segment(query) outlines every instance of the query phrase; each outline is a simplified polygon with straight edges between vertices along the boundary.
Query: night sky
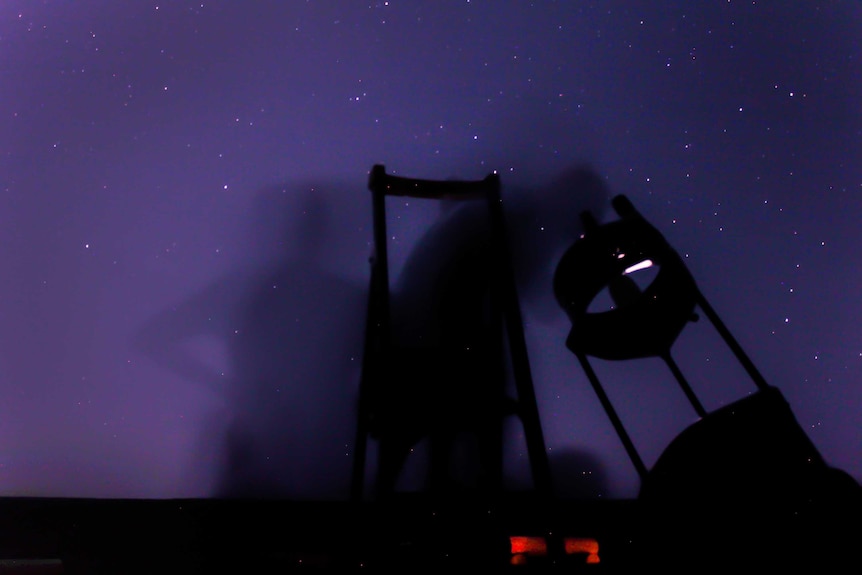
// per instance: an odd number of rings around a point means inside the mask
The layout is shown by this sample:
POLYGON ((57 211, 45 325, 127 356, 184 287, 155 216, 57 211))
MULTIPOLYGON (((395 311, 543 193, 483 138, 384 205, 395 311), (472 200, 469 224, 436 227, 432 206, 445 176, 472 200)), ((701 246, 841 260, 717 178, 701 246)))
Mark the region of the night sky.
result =
MULTIPOLYGON (((296 498, 345 498, 349 481, 371 234, 370 167, 379 162, 391 173, 413 177, 478 179, 499 171, 505 198, 527 199, 579 227, 578 211, 589 208, 600 221, 613 217, 609 197, 624 193, 684 257, 700 288, 768 381, 781 389, 805 431, 829 463, 862 480, 862 271, 862 4, 854 1, 581 2, 468 0, 416 1, 5 1, 0 6, 0 260, 5 270, 0 291, 0 495, 167 498, 214 496, 225 483, 224 469, 244 470, 229 481, 262 484, 296 498), (574 167, 590 167, 604 185, 558 204, 552 195, 574 167)), ((552 299, 549 263, 522 304, 533 375, 550 459, 563 494, 607 498, 635 497, 640 480, 565 339, 569 320, 552 299)), ((647 465, 697 416, 659 359, 599 366, 609 393, 647 465)), ((705 320, 685 331, 672 353, 709 411, 756 390, 705 320)), ((438 207, 394 201, 392 254, 395 270, 438 207)), ((525 482, 526 455, 515 434, 506 459, 514 485, 525 482)), ((553 262, 565 246, 547 241, 540 261, 553 262)))

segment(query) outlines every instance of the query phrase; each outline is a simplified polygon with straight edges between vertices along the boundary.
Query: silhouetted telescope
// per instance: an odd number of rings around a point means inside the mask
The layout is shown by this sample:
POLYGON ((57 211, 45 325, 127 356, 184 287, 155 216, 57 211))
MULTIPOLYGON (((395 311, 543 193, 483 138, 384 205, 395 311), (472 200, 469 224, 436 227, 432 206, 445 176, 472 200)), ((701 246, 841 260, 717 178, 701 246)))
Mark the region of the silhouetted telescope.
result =
POLYGON ((828 466, 797 421, 780 391, 767 383, 704 296, 683 261, 658 230, 647 221, 622 194, 611 201, 618 219, 600 225, 589 212, 582 214, 585 233, 564 254, 555 272, 554 289, 557 300, 573 324, 565 344, 577 357, 641 478, 639 497, 651 519, 660 517, 694 548, 702 550, 717 533, 703 530, 732 519, 737 525, 728 536, 778 541, 782 550, 791 541, 817 541, 834 550, 835 539, 848 531, 835 531, 840 516, 857 525, 862 503, 862 489, 848 473, 828 466), (613 361, 657 357, 663 359, 700 419, 680 433, 666 448, 650 470, 646 467, 591 364, 590 357, 613 361), (708 413, 704 408, 671 355, 671 348, 688 323, 698 319, 698 309, 707 317, 752 380, 757 390, 743 398, 708 413), (605 289, 614 303, 610 309, 591 311, 591 304, 605 289), (655 268, 652 281, 643 288, 633 278, 635 272, 648 267, 655 268))

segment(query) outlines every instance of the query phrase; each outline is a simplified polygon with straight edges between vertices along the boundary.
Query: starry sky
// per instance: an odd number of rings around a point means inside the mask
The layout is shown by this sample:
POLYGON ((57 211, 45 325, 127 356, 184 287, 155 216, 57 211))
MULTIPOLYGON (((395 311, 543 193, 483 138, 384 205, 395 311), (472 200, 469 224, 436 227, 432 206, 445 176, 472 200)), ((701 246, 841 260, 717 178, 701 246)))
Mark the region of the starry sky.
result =
MULTIPOLYGON (((379 162, 394 174, 435 179, 478 179, 497 170, 505 198, 518 194, 561 213, 548 191, 574 166, 590 166, 603 188, 564 204, 575 230, 580 209, 611 220, 610 196, 624 193, 684 257, 699 286, 768 382, 780 388, 804 430, 828 462, 862 481, 862 269, 858 262, 862 213, 862 5, 854 1, 513 1, 472 0, 410 1, 8 1, 0 3, 0 257, 5 268, 0 293, 0 495, 161 498, 214 496, 226 481, 267 481, 296 498, 342 498, 349 478, 371 236, 370 167, 379 162)), ((545 281, 523 305, 531 367, 552 468, 562 491, 581 497, 635 497, 640 480, 565 339, 570 326, 545 281)), ((599 365, 607 390, 648 466, 696 414, 659 360, 599 365)), ((673 352, 708 411, 756 390, 703 320, 684 332, 673 352)), ((397 201, 392 204, 392 259, 396 271, 438 207, 397 201)), ((513 483, 525 481, 526 454, 515 433, 506 456, 513 483)), ((559 244, 536 256, 559 256, 559 244)))

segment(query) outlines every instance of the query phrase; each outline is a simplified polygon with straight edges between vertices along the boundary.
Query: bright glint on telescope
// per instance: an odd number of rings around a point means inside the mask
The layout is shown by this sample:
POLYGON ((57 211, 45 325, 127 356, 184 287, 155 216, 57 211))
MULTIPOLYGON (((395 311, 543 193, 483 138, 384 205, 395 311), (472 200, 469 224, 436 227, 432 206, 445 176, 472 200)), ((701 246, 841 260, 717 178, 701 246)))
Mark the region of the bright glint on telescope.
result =
POLYGON ((646 259, 635 264, 625 269, 623 273, 626 275, 633 273, 640 270, 646 269, 654 265, 650 259, 646 259))

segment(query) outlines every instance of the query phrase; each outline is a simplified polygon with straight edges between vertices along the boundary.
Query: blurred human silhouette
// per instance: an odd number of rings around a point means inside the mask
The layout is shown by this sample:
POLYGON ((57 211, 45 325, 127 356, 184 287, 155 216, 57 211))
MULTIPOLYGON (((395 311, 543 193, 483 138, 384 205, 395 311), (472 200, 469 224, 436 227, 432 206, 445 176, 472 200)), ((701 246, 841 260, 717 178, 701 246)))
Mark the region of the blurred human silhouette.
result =
POLYGON ((389 372, 381 380, 387 383, 374 396, 371 433, 379 440, 378 495, 383 496, 391 492, 408 455, 420 440, 427 437, 429 450, 428 487, 433 491, 447 491, 455 485, 449 482, 457 475, 450 459, 457 434, 468 432, 474 435, 482 446, 479 457, 488 457, 493 438, 483 436, 500 407, 492 404, 500 396, 498 372, 501 356, 499 328, 490 317, 488 296, 491 261, 486 207, 484 202, 471 202, 446 212, 421 239, 409 256, 391 291, 392 339, 400 350, 387 361, 389 372))
MULTIPOLYGON (((422 443, 428 454, 426 488, 435 493, 452 493, 463 489, 498 488, 494 470, 499 467, 502 447, 501 417, 514 412, 517 404, 506 396, 507 372, 501 316, 492 312, 491 285, 502 280, 497 271, 487 200, 481 199, 442 205, 437 221, 421 236, 391 286, 391 338, 398 350, 386 363, 390 372, 379 378, 386 383, 374 394, 371 433, 378 441, 377 497, 386 497, 393 493, 409 455, 422 443)), ((589 167, 576 166, 549 182, 531 189, 511 190, 504 198, 504 210, 515 273, 526 300, 537 308, 549 309, 554 304, 551 282, 554 258, 581 233, 573 215, 588 209, 600 209, 607 195, 600 179, 589 167)))
POLYGON ((152 319, 139 333, 138 344, 152 359, 181 376, 218 391, 227 405, 206 441, 220 443, 216 497, 274 497, 300 499, 346 499, 350 474, 349 447, 355 414, 355 383, 361 337, 365 287, 325 270, 324 253, 336 234, 329 227, 329 200, 319 188, 308 186, 296 189, 277 186, 259 192, 253 230, 255 241, 248 259, 264 261, 261 265, 236 269, 182 303, 152 319), (202 336, 214 339, 227 350, 229 364, 223 374, 190 350, 186 342, 202 336), (272 233, 271 227, 290 230, 272 233))

